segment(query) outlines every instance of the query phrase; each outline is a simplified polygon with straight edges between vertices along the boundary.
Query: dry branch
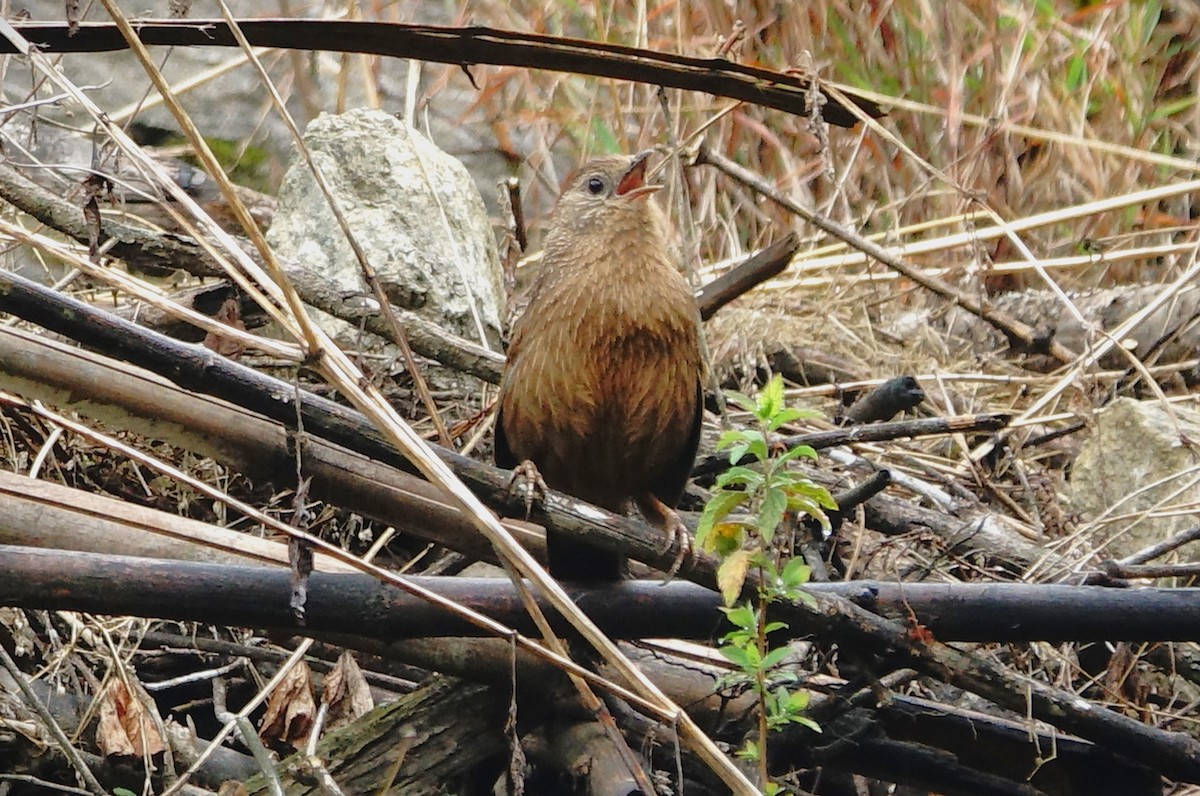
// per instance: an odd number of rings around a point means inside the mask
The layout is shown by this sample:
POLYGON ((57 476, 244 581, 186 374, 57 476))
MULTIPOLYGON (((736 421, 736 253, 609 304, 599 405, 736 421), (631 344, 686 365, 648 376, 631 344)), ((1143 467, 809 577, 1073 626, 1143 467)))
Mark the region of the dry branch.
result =
POLYGON ((702 319, 706 321, 729 302, 744 294, 757 285, 779 274, 788 266, 799 247, 799 239, 794 233, 790 233, 781 240, 761 250, 713 281, 703 286, 697 297, 702 319))
MULTIPOLYGON (((339 632, 380 640, 481 635, 480 629, 415 596, 359 572, 317 572, 310 575, 305 623, 299 624, 290 609, 291 574, 283 566, 267 567, 41 549, 0 543, 0 570, 10 575, 0 587, 0 604, 26 608, 84 611, 302 632, 339 632)), ((1126 641, 1188 640, 1200 636, 1200 589, 1113 589, 1089 586, 852 581, 809 584, 811 594, 838 596, 886 617, 920 623, 935 637, 945 642, 1126 641)), ((613 639, 668 637, 709 641, 725 632, 717 593, 687 582, 630 581, 599 585, 567 585, 573 600, 613 639)), ((412 582, 527 634, 534 628, 508 579, 413 576, 412 582)), ((78 531, 87 534, 94 520, 79 511, 78 531)), ((805 634, 801 628, 779 630, 779 638, 805 634)))
POLYGON ((827 739, 853 739, 855 743, 814 743, 810 735, 798 729, 785 729, 772 751, 795 768, 824 766, 890 781, 901 771, 906 783, 932 792, 1000 796, 1072 796, 1085 793, 1118 793, 1124 796, 1162 796, 1161 778, 1153 769, 1119 755, 1119 750, 1109 750, 1063 735, 1035 731, 1028 722, 1010 720, 895 693, 879 704, 870 690, 870 706, 857 705, 848 711, 820 719, 827 739), (1054 749, 1053 761, 1042 758, 1045 749, 1054 749))
MULTIPOLYGON (((804 444, 818 450, 843 445, 958 433, 991 433, 1006 427, 1010 415, 995 413, 941 418, 927 418, 854 426, 848 428, 791 435, 781 435, 772 439, 773 444, 790 449, 804 444)), ((713 454, 699 459, 693 469, 693 477, 712 475, 728 467, 728 455, 713 454)), ((746 462, 755 460, 751 455, 746 457, 746 462)))
MULTIPOLYGON (((166 380, 122 362, 11 329, 0 329, 0 388, 56 406, 68 406, 81 415, 183 448, 214 460, 260 482, 287 489, 293 479, 293 452, 286 427, 234 405, 180 389, 166 380)), ((305 436, 302 443, 305 476, 310 477, 312 495, 388 524, 400 531, 422 536, 478 558, 495 562, 494 552, 436 488, 421 478, 319 438, 305 436)), ((73 535, 66 521, 45 526, 47 546, 87 551, 86 539, 73 535), (62 527, 63 535, 48 535, 62 527)), ((507 526, 531 550, 542 551, 544 541, 534 525, 508 521, 507 526)), ((194 527, 183 523, 172 523, 177 532, 194 527)), ((129 536, 116 525, 113 536, 129 536)), ((61 504, 70 505, 72 498, 62 497, 61 504)), ((108 552, 130 552, 110 546, 108 552)), ((186 558, 183 554, 171 553, 169 557, 186 558)))
MULTIPOLYGON (((279 544, 244 533, 45 481, 0 471, 0 544, 26 546, 52 550, 89 552, 235 565, 287 565, 288 550, 279 544)), ((324 571, 354 572, 351 568, 318 552, 315 566, 324 571)))
POLYGON ((1060 362, 1069 364, 1075 361, 1076 355, 1054 340, 1041 345, 1038 330, 983 301, 978 300, 940 278, 929 274, 907 262, 887 249, 814 211, 804 207, 779 191, 759 176, 728 158, 706 147, 701 147, 696 154, 695 165, 711 165, 789 210, 833 237, 862 252, 945 300, 979 317, 996 328, 1010 340, 1018 341, 1024 350, 1038 351, 1042 348, 1060 362))
MULTIPOLYGON (((808 100, 813 90, 808 80, 797 76, 728 61, 723 58, 700 58, 608 43, 483 27, 448 27, 345 20, 251 19, 236 21, 251 46, 334 52, 364 53, 460 65, 467 72, 472 65, 487 64, 545 69, 641 82, 723 96, 804 116, 809 113, 808 100)), ((12 26, 24 37, 48 53, 116 51, 129 46, 114 24, 84 22, 73 29, 65 23, 25 23, 12 26)), ((240 46, 223 20, 138 20, 136 33, 145 45, 224 47, 240 46)), ((857 117, 824 91, 823 118, 832 124, 848 127, 857 123, 857 117)), ((877 117, 882 114, 877 104, 846 91, 864 114, 877 117)), ((0 55, 19 52, 10 42, 0 39, 0 55)))

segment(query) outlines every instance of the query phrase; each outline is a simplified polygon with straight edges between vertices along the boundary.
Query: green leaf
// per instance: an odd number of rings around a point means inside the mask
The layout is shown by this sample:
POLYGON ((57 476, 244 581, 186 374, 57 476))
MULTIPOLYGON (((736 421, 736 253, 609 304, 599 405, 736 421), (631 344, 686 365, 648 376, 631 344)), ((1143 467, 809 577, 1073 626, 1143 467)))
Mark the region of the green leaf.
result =
POLYGON ((756 413, 760 420, 768 421, 785 408, 785 403, 783 379, 779 374, 775 374, 760 391, 756 409, 756 413))
POLYGON ((749 492, 758 488, 763 479, 763 475, 759 472, 750 468, 742 466, 734 466, 723 472, 716 478, 716 486, 721 489, 731 485, 741 485, 746 487, 749 492))
POLYGON ((748 673, 758 673, 761 669, 761 654, 755 644, 751 643, 742 648, 745 654, 745 662, 742 669, 748 673))
POLYGON ((821 733, 822 730, 819 724, 810 718, 803 716, 793 716, 790 720, 791 722, 796 723, 808 728, 814 732, 821 733))
POLYGON ((818 455, 815 449, 808 445, 798 445, 789 449, 776 460, 780 464, 801 457, 807 458, 813 460, 817 460, 818 455))
POLYGON ((754 400, 740 392, 734 391, 726 391, 725 396, 727 401, 734 404, 744 410, 753 413, 756 411, 757 404, 754 400))
POLYGON ((716 450, 721 451, 744 439, 744 432, 740 429, 733 429, 722 432, 718 439, 716 446, 716 450))
POLYGON ((744 438, 731 448, 729 452, 729 460, 731 464, 736 464, 742 460, 750 448, 750 442, 744 438))
POLYGON ((757 744, 751 740, 747 740, 741 749, 738 750, 735 754, 738 758, 750 761, 756 761, 760 758, 757 744))
POLYGON ((758 649, 756 639, 747 635, 742 634, 734 642, 717 647, 719 653, 738 668, 736 679, 742 684, 750 685, 754 689, 761 673, 761 656, 758 649))
POLYGON ((749 664, 749 658, 747 652, 747 648, 734 645, 727 645, 718 648, 718 652, 735 665, 743 669, 747 669, 749 664))
POLYGON ((794 511, 808 515, 819 521, 824 528, 828 528, 828 520, 820 504, 807 495, 793 495, 788 498, 788 508, 794 511))
MULTIPOLYGON (((748 452, 752 454, 760 461, 767 461, 769 457, 769 449, 766 438, 761 432, 753 430, 749 430, 745 432, 745 441, 748 452)), ((736 463, 731 452, 731 463, 736 463)))
POLYGON ((814 485, 812 492, 813 496, 823 508, 836 511, 838 508, 837 502, 829 491, 823 487, 814 485))
POLYGON ((778 630, 787 628, 788 627, 787 623, 777 621, 767 622, 763 629, 764 635, 768 635, 773 632, 778 630))
POLYGON ((762 660, 762 668, 770 670, 783 662, 791 652, 790 646, 783 646, 772 650, 765 655, 762 660))
POLYGON ((751 565, 762 568, 769 571, 774 565, 763 549, 759 546, 747 548, 751 555, 751 565))
POLYGON ((757 641, 753 634, 749 632, 740 630, 729 631, 723 638, 722 643, 724 647, 735 648, 743 650, 756 646, 757 641))
POLYGON ((813 594, 810 593, 801 589, 796 592, 793 599, 812 609, 818 608, 816 599, 813 594))
POLYGON ((757 626, 757 615, 749 603, 744 603, 740 605, 723 608, 722 610, 730 624, 740 629, 751 631, 755 630, 757 626))
POLYGON ((785 565, 780 575, 780 579, 783 583, 785 587, 791 588, 800 586, 808 582, 811 576, 811 569, 805 562, 803 558, 798 556, 789 560, 785 565))
POLYGON ((727 557, 744 546, 746 539, 747 524, 736 519, 716 524, 713 528, 708 540, 707 548, 722 558, 727 557))
POLYGON ((821 417, 821 413, 811 410, 804 410, 796 408, 785 407, 774 414, 768 421, 768 431, 775 431, 782 425, 800 420, 815 419, 821 417))
POLYGON ((761 537, 765 543, 769 545, 777 528, 781 523, 788 506, 789 499, 786 493, 780 489, 768 489, 764 494, 758 517, 757 527, 761 537))

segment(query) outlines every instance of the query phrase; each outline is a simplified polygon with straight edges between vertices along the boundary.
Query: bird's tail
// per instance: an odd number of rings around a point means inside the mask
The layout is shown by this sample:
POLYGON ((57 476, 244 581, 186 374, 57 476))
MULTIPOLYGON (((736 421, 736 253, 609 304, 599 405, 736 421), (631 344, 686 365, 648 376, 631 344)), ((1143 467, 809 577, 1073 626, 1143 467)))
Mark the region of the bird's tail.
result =
POLYGON ((550 573, 559 581, 614 581, 624 579, 627 574, 627 562, 624 556, 594 546, 553 532, 547 532, 547 557, 550 573))

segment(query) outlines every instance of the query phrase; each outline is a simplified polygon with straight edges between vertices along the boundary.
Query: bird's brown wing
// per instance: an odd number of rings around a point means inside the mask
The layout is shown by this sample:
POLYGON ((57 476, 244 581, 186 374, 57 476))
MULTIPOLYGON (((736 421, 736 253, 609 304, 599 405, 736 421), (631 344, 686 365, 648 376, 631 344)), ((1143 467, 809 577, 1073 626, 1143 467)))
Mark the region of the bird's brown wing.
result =
MULTIPOLYGON (((510 341, 506 351, 507 361, 500 385, 500 392, 495 405, 494 442, 494 461, 497 466, 507 469, 513 469, 520 463, 510 446, 505 430, 503 409, 513 385, 511 371, 522 349, 525 336, 523 327, 527 319, 524 314, 513 324, 510 341)), ((540 277, 530 289, 528 294, 530 306, 536 302, 541 286, 540 277)))
POLYGON ((703 414, 703 389, 701 383, 697 381, 689 434, 686 441, 674 459, 662 469, 649 491, 670 508, 677 505, 681 497, 694 465, 701 436, 701 425, 703 414))

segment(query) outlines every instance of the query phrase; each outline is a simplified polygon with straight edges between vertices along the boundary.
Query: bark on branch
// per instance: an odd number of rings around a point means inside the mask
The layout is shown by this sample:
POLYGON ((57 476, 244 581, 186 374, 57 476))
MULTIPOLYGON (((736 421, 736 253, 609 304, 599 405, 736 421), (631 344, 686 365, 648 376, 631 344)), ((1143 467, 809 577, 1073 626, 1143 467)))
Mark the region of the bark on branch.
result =
MULTIPOLYGON (((478 628, 413 595, 356 572, 314 572, 309 579, 305 623, 298 624, 290 609, 291 579, 288 569, 76 552, 0 544, 0 570, 9 575, 0 585, 0 605, 182 620, 209 624, 266 627, 293 632, 342 632, 380 640, 481 635, 478 628)), ((809 584, 811 594, 836 596, 886 617, 912 618, 942 642, 1125 641, 1189 640, 1200 636, 1200 589, 1113 589, 1086 585, 849 582, 809 584)), ((611 638, 623 639, 666 637, 710 641, 728 630, 721 619, 719 595, 707 588, 684 582, 631 581, 598 585, 569 585, 572 598, 611 638)), ((413 576, 412 581, 529 635, 535 630, 508 579, 413 576)), ((778 639, 805 635, 799 627, 776 632, 778 639)), ((81 517, 79 532, 88 532, 86 517, 81 517)), ((562 632, 569 627, 560 621, 556 629, 562 632)))
MULTIPOLYGON (((803 116, 809 114, 810 81, 795 75, 728 61, 723 58, 701 58, 609 43, 484 27, 451 27, 345 20, 249 19, 236 22, 251 45, 288 49, 374 54, 458 65, 468 72, 472 65, 486 64, 535 68, 641 82, 723 96, 803 116)), ((84 22, 72 28, 67 23, 17 23, 12 26, 29 41, 49 53, 118 51, 129 47, 118 29, 112 23, 84 22)), ((196 20, 138 20, 137 33, 146 45, 239 47, 225 20, 196 20)), ((841 102, 822 92, 825 101, 821 116, 830 123, 849 128, 859 120, 841 102)), ((864 115, 877 117, 883 114, 877 105, 843 88, 864 115)), ((16 48, 8 41, 0 38, 0 54, 17 54, 16 48)))

